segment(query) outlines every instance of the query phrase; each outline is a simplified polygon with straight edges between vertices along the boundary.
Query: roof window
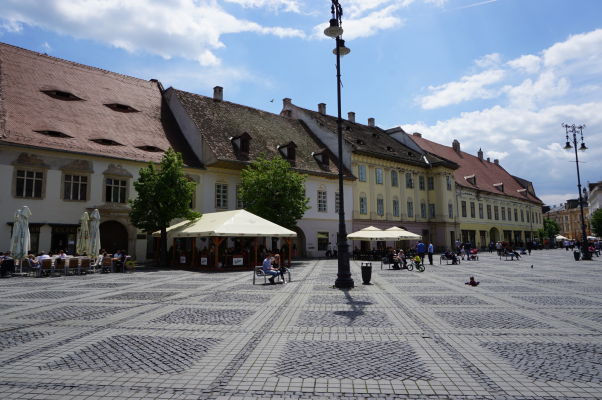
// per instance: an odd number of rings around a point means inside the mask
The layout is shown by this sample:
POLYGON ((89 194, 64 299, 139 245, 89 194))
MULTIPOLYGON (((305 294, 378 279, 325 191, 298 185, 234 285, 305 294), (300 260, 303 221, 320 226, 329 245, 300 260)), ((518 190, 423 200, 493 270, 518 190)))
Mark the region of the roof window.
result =
POLYGON ((111 103, 109 104, 103 104, 107 107, 115 111, 124 113, 128 113, 139 112, 139 111, 128 105, 121 104, 117 103, 111 103))
POLYGON ((387 146, 387 151, 392 152, 396 151, 390 146, 387 146))
POLYGON ((493 184, 494 187, 501 192, 504 192, 504 184, 500 182, 501 183, 497 183, 493 184))
POLYGON ((312 152, 311 154, 318 163, 323 167, 328 167, 329 163, 329 159, 327 151, 324 149, 319 152, 312 152))
POLYGON ((248 156, 250 149, 250 144, 251 136, 247 132, 243 132, 241 135, 234 137, 229 138, 233 146, 235 153, 240 156, 248 156))
POLYGON ((121 146, 123 145, 113 140, 109 139, 101 138, 97 138, 99 139, 89 139, 92 141, 99 144, 109 146, 121 146))
POLYGON ((361 139, 356 139, 356 143, 360 145, 365 145, 365 142, 361 139))
POLYGON ((35 132, 39 133, 43 135, 58 138, 72 138, 72 136, 71 136, 59 131, 47 130, 36 130, 35 132))
POLYGON ((278 145, 277 148, 281 155, 286 159, 290 161, 295 161, 296 155, 296 147, 297 147, 295 143, 291 141, 287 144, 283 145, 278 145))
POLYGON ((149 145, 145 145, 143 146, 137 146, 137 148, 148 152, 163 152, 163 150, 162 149, 155 146, 149 145))
POLYGON ((464 178, 466 181, 475 186, 477 181, 476 175, 472 174, 473 175, 465 176, 464 178))
POLYGON ((80 98, 69 92, 62 91, 58 90, 42 90, 40 91, 51 97, 57 99, 65 101, 82 101, 84 100, 80 98))

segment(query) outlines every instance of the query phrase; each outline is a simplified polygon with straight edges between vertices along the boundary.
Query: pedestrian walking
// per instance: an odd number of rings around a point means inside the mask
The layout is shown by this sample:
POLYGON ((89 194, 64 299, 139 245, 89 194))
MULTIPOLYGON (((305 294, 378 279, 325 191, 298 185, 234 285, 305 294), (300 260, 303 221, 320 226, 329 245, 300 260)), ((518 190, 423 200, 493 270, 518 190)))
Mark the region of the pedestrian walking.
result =
POLYGON ((433 261, 434 247, 432 243, 429 243, 428 246, 427 251, 428 255, 429 265, 433 265, 433 261))

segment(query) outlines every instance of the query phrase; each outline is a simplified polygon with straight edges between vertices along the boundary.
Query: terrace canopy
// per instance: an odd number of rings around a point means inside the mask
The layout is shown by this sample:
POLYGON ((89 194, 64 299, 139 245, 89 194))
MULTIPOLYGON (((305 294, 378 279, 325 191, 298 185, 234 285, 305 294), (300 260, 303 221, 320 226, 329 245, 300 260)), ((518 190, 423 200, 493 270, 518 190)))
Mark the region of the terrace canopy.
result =
MULTIPOLYGON (((249 212, 245 210, 235 210, 203 214, 199 219, 182 221, 167 228, 168 239, 185 238, 211 237, 216 247, 217 248, 226 237, 272 237, 287 238, 289 249, 291 249, 291 238, 296 237, 297 233, 249 212)), ((152 233, 154 237, 160 237, 160 231, 152 233)), ((217 265, 219 255, 215 251, 215 260, 217 265)), ((291 261, 291 253, 289 250, 288 255, 289 266, 291 261)))
POLYGON ((410 240, 417 240, 422 237, 397 227, 393 227, 386 230, 382 230, 373 226, 368 227, 347 235, 347 238, 351 240, 370 241, 387 241, 410 240))

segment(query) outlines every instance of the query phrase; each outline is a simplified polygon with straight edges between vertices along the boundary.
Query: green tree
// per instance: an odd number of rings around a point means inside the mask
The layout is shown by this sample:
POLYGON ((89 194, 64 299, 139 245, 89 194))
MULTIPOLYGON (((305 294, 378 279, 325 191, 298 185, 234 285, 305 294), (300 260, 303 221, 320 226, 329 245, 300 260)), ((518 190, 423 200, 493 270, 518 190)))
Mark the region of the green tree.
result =
POLYGON ((188 179, 184 174, 181 154, 169 148, 165 153, 157 169, 152 163, 139 170, 139 179, 133 183, 139 197, 130 201, 131 208, 130 218, 134 226, 148 233, 161 230, 160 246, 160 266, 167 266, 167 228, 173 219, 179 218, 192 219, 200 217, 200 214, 190 209, 190 205, 196 184, 188 179))
POLYGON ((306 176, 293 171, 289 163, 284 159, 277 157, 270 159, 261 156, 241 172, 241 182, 239 190, 239 195, 243 202, 246 210, 270 221, 292 230, 308 208, 308 200, 305 195, 305 188, 304 184, 306 176))
POLYGON ((595 235, 599 237, 602 236, 602 208, 600 208, 593 212, 592 217, 591 215, 590 225, 592 230, 595 235))
POLYGON ((543 221, 543 229, 545 236, 549 238, 550 240, 550 245, 553 246, 555 241, 555 237, 560 231, 559 225, 558 225, 556 221, 546 218, 543 221))

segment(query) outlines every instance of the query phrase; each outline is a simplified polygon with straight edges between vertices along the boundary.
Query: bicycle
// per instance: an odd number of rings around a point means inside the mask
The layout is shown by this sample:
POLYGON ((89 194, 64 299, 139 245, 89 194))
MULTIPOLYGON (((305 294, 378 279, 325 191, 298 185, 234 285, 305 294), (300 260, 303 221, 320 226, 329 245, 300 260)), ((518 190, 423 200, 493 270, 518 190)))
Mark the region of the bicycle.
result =
POLYGON ((415 268, 417 272, 424 272, 425 270, 425 266, 422 261, 412 260, 410 261, 412 262, 408 263, 408 270, 413 270, 410 268, 415 268))

